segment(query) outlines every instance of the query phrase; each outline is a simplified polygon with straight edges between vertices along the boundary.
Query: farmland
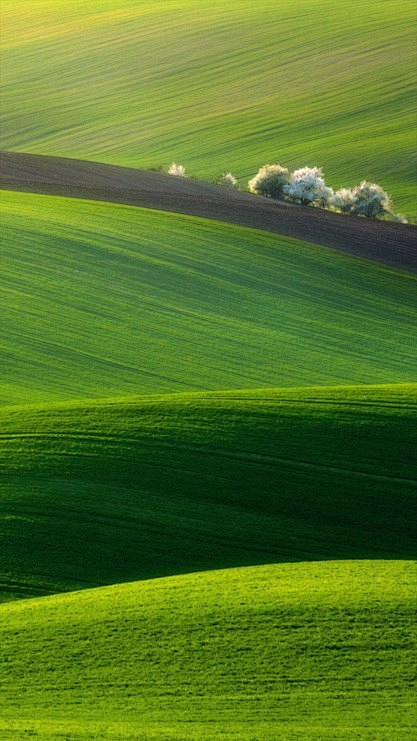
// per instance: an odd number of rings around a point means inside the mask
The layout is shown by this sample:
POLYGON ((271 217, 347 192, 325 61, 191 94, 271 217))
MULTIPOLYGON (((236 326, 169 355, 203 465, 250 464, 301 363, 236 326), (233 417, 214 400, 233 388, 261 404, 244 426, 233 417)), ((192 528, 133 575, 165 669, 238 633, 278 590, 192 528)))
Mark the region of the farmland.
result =
POLYGON ((19 1, 3 0, 0 182, 2 283, 0 295, 0 731, 1 739, 191 741, 411 741, 416 738, 415 681, 417 582, 417 268, 414 154, 414 3, 263 0, 177 0, 19 1), (246 181, 268 160, 291 168, 323 166, 328 186, 352 186, 366 178, 385 187, 410 223, 356 217, 249 194, 246 181), (236 175, 242 190, 228 189, 214 182, 227 169, 236 175), (185 166, 187 177, 174 177, 166 172, 172 160, 185 166))
POLYGON ((338 250, 274 233, 192 216, 107 202, 3 191, 3 302, 4 324, 0 466, 2 481, 0 497, 0 628, 3 652, 0 732, 5 737, 144 739, 275 739, 278 731, 286 738, 394 739, 399 728, 404 739, 413 737, 412 675, 416 500, 416 275, 401 267, 413 257, 407 241, 413 227, 398 227, 398 250, 389 255, 389 224, 375 225, 376 259, 368 260, 369 242, 356 236, 356 256, 344 249, 350 221, 342 220, 338 250), (372 694, 367 687, 376 665, 379 669, 372 694))
POLYGON ((217 0, 171 0, 163 6, 153 0, 108 0, 58 3, 2 0, 4 62, 3 66, 4 88, 2 149, 90 159, 140 167, 167 166, 174 159, 183 163, 189 171, 209 180, 225 169, 231 169, 243 184, 267 161, 280 161, 293 168, 308 165, 322 166, 332 187, 350 186, 365 178, 379 182, 391 193, 400 212, 416 216, 415 162, 414 29, 416 10, 412 0, 351 3, 302 0, 231 1, 226 4, 217 0))
POLYGON ((417 385, 321 388, 156 396, 38 407, 11 407, 1 412, 3 493, 0 503, 2 543, 6 544, 0 557, 0 592, 2 599, 222 567, 278 562, 347 558, 412 558, 415 552, 417 479, 413 459, 416 443, 417 385))
POLYGON ((7 329, 3 347, 2 400, 8 404, 147 393, 334 384, 413 382, 416 377, 415 328, 417 320, 417 277, 300 241, 204 220, 117 205, 3 192, 3 314, 7 329))
POLYGON ((405 561, 330 561, 325 563, 264 566, 182 576, 97 589, 4 605, 0 613, 0 629, 3 660, 0 731, 4 738, 23 737, 30 733, 44 738, 105 739, 255 739, 274 741, 280 733, 284 739, 382 739, 412 739, 415 726, 415 622, 417 573, 415 564, 405 561))

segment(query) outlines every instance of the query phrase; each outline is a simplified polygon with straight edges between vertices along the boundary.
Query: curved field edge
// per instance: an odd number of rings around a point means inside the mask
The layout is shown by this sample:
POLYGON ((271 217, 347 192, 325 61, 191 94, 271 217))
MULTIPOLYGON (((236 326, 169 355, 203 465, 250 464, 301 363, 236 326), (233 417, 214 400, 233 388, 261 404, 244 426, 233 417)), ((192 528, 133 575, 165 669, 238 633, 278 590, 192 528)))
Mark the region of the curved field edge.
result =
POLYGON ((313 385, 318 384, 412 382, 417 378, 415 331, 417 320, 417 277, 325 248, 267 233, 197 218, 119 205, 28 194, 2 192, 2 291, 0 297, 4 336, 1 346, 2 377, 0 387, 2 403, 47 401, 76 398, 214 389, 313 385))
POLYGON ((189 178, 173 177, 167 174, 80 160, 11 152, 0 152, 0 189, 28 192, 126 204, 213 219, 246 227, 255 228, 325 246, 411 272, 417 273, 416 230, 413 226, 342 215, 319 209, 307 208, 260 197, 189 178))
POLYGON ((0 558, 2 600, 138 579, 217 568, 277 562, 349 558, 412 558, 416 552, 417 486, 415 471, 417 385, 291 389, 158 396, 34 407, 11 407, 1 412, 0 469, 2 474, 0 532, 3 545, 0 558))
POLYGON ((32 731, 42 738, 84 738, 215 739, 219 738, 296 739, 316 739, 411 739, 416 727, 415 678, 417 563, 404 561, 345 561, 320 563, 276 565, 209 572, 110 587, 5 605, 0 608, 2 679, 0 729, 4 736, 32 731))
POLYGON ((375 180, 392 193, 398 209, 415 214, 415 172, 413 168, 415 119, 414 73, 415 63, 415 3, 409 0, 397 2, 365 0, 358 7, 324 0, 298 0, 296 8, 292 0, 250 2, 209 0, 180 0, 163 9, 153 0, 133 4, 128 0, 80 4, 74 0, 60 3, 2 0, 3 93, 3 148, 98 160, 133 166, 168 166, 174 158, 185 165, 188 172, 211 178, 229 168, 245 183, 265 162, 278 161, 291 167, 322 165, 332 187, 351 186, 363 179, 375 180))

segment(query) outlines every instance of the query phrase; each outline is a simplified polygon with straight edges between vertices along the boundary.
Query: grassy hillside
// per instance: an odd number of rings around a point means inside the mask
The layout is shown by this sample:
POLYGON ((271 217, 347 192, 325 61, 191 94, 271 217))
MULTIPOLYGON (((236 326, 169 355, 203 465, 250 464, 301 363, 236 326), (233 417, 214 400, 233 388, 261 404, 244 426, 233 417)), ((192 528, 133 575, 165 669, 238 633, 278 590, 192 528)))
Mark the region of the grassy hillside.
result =
POLYGON ((182 739, 296 740, 353 739, 384 741, 415 738, 415 675, 417 570, 416 563, 365 561, 313 564, 298 564, 229 570, 117 586, 6 605, 0 608, 2 691, 0 699, 0 731, 3 738, 26 737, 31 731, 41 738, 182 739))
POLYGON ((137 166, 168 165, 174 158, 202 176, 212 177, 222 170, 231 168, 244 183, 265 162, 278 160, 290 166, 323 165, 332 186, 351 185, 365 177, 379 181, 392 194, 399 209, 414 215, 416 199, 414 158, 415 97, 413 93, 416 12, 414 0, 346 2, 299 0, 244 0, 172 0, 162 6, 154 0, 99 0, 58 2, 21 0, 2 0, 2 22, 4 95, 2 109, 3 148, 85 158, 137 166))
POLYGON ((0 501, 0 536, 3 546, 0 553, 1 590, 3 599, 190 571, 284 561, 342 558, 414 558, 417 538, 417 482, 415 469, 417 386, 332 388, 203 394, 185 394, 38 407, 12 407, 0 413, 2 491, 0 501))
POLYGON ((194 390, 362 383, 414 382, 417 376, 415 329, 417 322, 417 278, 324 248, 279 236, 190 217, 166 214, 123 206, 33 195, 2 192, 2 290, 0 298, 2 325, 0 397, 3 403, 30 403, 78 398, 194 390))
POLYGON ((2 172, 2 187, 37 189, 79 197, 118 199, 120 204, 3 191, 0 312, 0 734, 1 738, 98 739, 284 741, 412 741, 417 725, 415 705, 417 486, 415 455, 417 448, 417 276, 406 272, 413 228, 352 219, 350 231, 341 216, 266 202, 251 225, 266 229, 263 213, 289 237, 235 225, 257 199, 231 193, 228 209, 220 209, 217 189, 197 181, 89 164, 86 160, 154 169, 175 160, 208 181, 229 168, 244 185, 264 162, 324 167, 329 186, 352 185, 365 178, 378 182, 393 195, 396 209, 417 219, 413 144, 416 106, 413 95, 415 3, 365 0, 359 5, 329 0, 168 0, 3 1, 0 13, 3 52, 1 121, 2 149, 79 159, 49 162, 50 175, 29 158, 2 172), (192 197, 206 207, 187 216, 120 205, 125 202, 181 212, 192 197))

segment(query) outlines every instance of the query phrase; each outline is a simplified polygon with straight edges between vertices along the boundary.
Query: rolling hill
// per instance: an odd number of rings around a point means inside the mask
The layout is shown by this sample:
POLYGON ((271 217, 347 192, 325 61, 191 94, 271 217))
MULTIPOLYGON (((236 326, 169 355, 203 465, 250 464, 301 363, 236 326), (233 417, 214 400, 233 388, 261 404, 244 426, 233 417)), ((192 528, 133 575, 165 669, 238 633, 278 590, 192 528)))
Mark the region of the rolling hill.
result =
POLYGON ((293 389, 154 396, 38 407, 11 407, 0 412, 2 493, 0 500, 0 591, 4 599, 200 570, 276 562, 347 558, 414 558, 417 544, 417 479, 415 470, 417 385, 293 389))
POLYGON ((188 739, 196 741, 216 739, 310 741, 328 740, 394 741, 415 739, 415 675, 417 570, 415 562, 345 561, 314 564, 288 564, 213 572, 123 585, 4 605, 0 611, 2 690, 0 697, 0 734, 7 739, 33 735, 51 739, 188 739))
POLYGON ((377 181, 393 195, 395 208, 416 219, 414 61, 416 8, 410 0, 334 4, 331 0, 168 0, 94 0, 1 2, 2 77, 0 183, 2 225, 0 314, 0 738, 87 741, 94 739, 284 741, 411 741, 416 738, 415 679, 417 564, 417 424, 417 232, 414 226, 345 216, 227 190, 209 181, 230 168, 243 186, 264 162, 323 166, 329 186, 352 186, 364 178, 377 181), (161 171, 174 160, 186 166, 188 178, 174 178, 161 171))
POLYGON ((190 178, 172 177, 166 174, 87 161, 12 152, 0 152, 0 189, 71 197, 132 205, 201 217, 266 231, 329 247, 360 257, 371 259, 389 266, 417 273, 416 228, 410 225, 346 216, 321 209, 308 208, 261 197, 190 178))
POLYGON ((417 477, 415 472, 417 384, 415 342, 417 299, 412 227, 350 219, 222 191, 212 185, 90 163, 5 154, 4 185, 64 194, 72 198, 2 191, 3 332, 0 425, 0 602, 1 665, 0 734, 4 737, 147 739, 285 739, 388 739, 413 737, 413 620, 416 540, 417 477))
POLYGON ((2 242, 3 290, 0 298, 3 321, 1 403, 32 403, 119 395, 217 389, 368 383, 414 382, 416 376, 415 329, 417 321, 417 276, 301 241, 208 220, 118 205, 45 196, 2 192, 2 242))
POLYGON ((365 178, 377 181, 393 195, 397 208, 409 215, 416 215, 414 132, 416 115, 414 88, 415 53, 414 22, 416 11, 414 1, 365 0, 358 5, 328 0, 288 0, 251 2, 247 0, 173 0, 163 6, 154 0, 108 0, 58 3, 3 0, 1 10, 3 58, 2 149, 98 160, 115 164, 146 167, 170 164, 173 158, 203 178, 213 178, 220 171, 231 169, 244 183, 267 161, 279 161, 293 168, 305 165, 322 165, 332 187, 350 186, 365 178))
MULTIPOLYGON (((3 191, 2 402, 0 409, 0 661, 0 735, 7 740, 35 735, 45 739, 236 739, 264 741, 313 739, 411 740, 416 727, 413 669, 415 633, 416 474, 415 470, 417 390, 415 341, 417 278, 412 271, 411 229, 350 219, 360 257, 350 254, 345 227, 336 249, 265 231, 201 218, 100 201, 3 191), (387 252, 391 228, 399 238, 390 267, 378 261, 387 252), (373 260, 367 260, 367 229, 375 238, 373 260)), ((156 192, 146 191, 155 210, 163 182, 174 184, 166 199, 180 211, 193 190, 191 211, 204 187, 215 210, 216 188, 148 173, 156 192)), ((251 201, 274 222, 270 204, 244 195, 226 199, 230 212, 251 201)), ((137 203, 137 192, 122 191, 127 172, 115 168, 116 193, 137 203)), ((76 184, 53 182, 80 197, 76 184)), ((98 198, 108 197, 108 183, 98 185, 98 198)))

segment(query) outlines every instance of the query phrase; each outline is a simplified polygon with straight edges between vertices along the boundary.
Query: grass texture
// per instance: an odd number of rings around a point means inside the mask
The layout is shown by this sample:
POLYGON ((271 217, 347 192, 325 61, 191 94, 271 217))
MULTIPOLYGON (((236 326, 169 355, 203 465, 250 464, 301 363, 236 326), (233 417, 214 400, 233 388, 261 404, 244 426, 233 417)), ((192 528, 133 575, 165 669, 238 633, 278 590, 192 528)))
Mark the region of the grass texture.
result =
POLYGON ((5 605, 0 608, 2 691, 0 698, 0 731, 3 738, 22 738, 29 734, 50 739, 188 739, 195 741, 215 739, 313 741, 325 739, 383 741, 415 738, 415 670, 417 586, 416 564, 411 562, 348 561, 313 564, 290 564, 228 570, 122 585, 5 605))
POLYGON ((417 322, 417 277, 290 238, 205 220, 118 205, 35 195, 2 192, 2 288, 0 303, 2 319, 0 399, 3 404, 47 402, 90 397, 236 388, 410 382, 416 379, 415 329, 417 322))
POLYGON ((377 181, 393 195, 397 209, 415 216, 415 97, 413 87, 415 64, 414 22, 416 11, 414 0, 365 0, 361 3, 301 0, 228 0, 171 0, 162 4, 153 0, 101 0, 21 1, 3 0, 1 13, 3 52, 2 148, 82 158, 135 166, 169 165, 172 160, 183 163, 188 170, 208 179, 229 168, 245 183, 265 162, 279 162, 291 167, 322 165, 331 186, 352 185, 365 178, 377 181))
POLYGON ((200 570, 276 562, 347 558, 414 558, 417 539, 417 479, 415 470, 417 385, 371 387, 318 388, 158 396, 38 407, 12 407, 0 413, 1 437, 0 469, 3 483, 0 501, 0 590, 4 599, 200 570))
MULTIPOLYGON (((417 294, 414 276, 297 240, 200 219, 115 205, 26 194, 2 193, 2 269, 0 363, 0 608, 0 737, 7 739, 183 739, 397 741, 415 738, 416 563, 417 482, 415 468, 417 399, 415 338, 417 294)), ((330 186, 352 185, 365 177, 378 182, 394 196, 396 209, 415 216, 413 59, 415 4, 410 0, 352 3, 327 1, 171 0, 162 4, 151 0, 3 1, 1 11, 3 55, 2 148, 146 167, 180 162, 207 180, 230 168, 243 184, 266 162, 324 167, 330 186)))

